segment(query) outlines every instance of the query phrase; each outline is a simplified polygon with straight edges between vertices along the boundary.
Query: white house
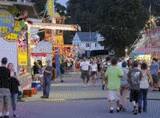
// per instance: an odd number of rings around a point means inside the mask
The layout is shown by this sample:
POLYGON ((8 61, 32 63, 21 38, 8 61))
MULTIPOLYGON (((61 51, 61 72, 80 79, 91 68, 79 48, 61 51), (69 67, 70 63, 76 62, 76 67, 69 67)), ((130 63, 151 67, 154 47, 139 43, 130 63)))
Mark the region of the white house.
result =
POLYGON ((104 41, 104 37, 101 36, 100 33, 96 32, 77 32, 74 37, 72 41, 72 45, 76 45, 77 46, 81 49, 83 49, 87 51, 98 50, 104 50, 104 46, 101 46, 99 42, 100 41, 104 41))

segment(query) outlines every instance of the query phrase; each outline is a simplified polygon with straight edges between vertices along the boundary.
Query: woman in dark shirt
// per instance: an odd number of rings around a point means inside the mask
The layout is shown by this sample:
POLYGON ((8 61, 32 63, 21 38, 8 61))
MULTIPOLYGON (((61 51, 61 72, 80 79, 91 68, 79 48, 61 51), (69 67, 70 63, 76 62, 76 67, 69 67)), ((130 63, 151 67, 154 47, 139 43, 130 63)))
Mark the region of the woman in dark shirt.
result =
POLYGON ((34 62, 33 71, 33 77, 34 81, 35 81, 39 80, 40 76, 39 78, 39 67, 37 63, 38 62, 34 62))
POLYGON ((10 87, 9 85, 11 96, 12 107, 13 113, 13 117, 18 117, 15 113, 17 104, 18 90, 19 92, 18 87, 19 85, 20 87, 20 84, 17 78, 16 71, 15 73, 14 67, 12 63, 10 63, 9 62, 8 67, 10 70, 10 77, 9 81, 10 87))

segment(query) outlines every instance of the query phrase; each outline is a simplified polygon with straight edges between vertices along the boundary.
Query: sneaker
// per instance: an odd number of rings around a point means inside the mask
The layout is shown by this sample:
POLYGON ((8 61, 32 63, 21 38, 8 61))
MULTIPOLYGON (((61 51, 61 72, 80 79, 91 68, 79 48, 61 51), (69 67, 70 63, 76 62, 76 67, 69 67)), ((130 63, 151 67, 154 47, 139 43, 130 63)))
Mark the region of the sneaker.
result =
POLYGON ((85 88, 86 86, 84 83, 83 87, 85 88))
POLYGON ((120 103, 120 110, 124 109, 123 108, 123 107, 120 103))
POLYGON ((117 112, 120 112, 120 108, 118 106, 117 108, 117 112))
POLYGON ((61 80, 62 84, 64 81, 65 80, 61 80))
POLYGON ((134 115, 137 115, 138 111, 137 109, 134 109, 133 112, 134 115))
POLYGON ((141 107, 138 108, 138 113, 141 113, 141 107))
POLYGON ((138 113, 141 113, 141 110, 139 108, 138 113))
POLYGON ((105 86, 106 85, 102 85, 102 90, 104 90, 105 86))
POLYGON ((110 113, 114 113, 114 112, 111 108, 110 113))
POLYGON ((50 98, 47 96, 41 96, 41 98, 50 98))

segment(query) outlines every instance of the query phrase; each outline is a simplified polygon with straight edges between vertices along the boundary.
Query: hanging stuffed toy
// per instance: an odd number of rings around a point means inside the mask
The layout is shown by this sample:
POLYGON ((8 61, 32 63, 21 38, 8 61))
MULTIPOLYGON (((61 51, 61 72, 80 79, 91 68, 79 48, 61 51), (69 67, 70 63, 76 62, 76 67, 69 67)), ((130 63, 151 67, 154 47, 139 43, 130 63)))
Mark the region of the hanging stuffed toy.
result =
POLYGON ((23 16, 22 16, 18 13, 15 18, 15 20, 19 21, 20 23, 19 24, 22 29, 25 25, 25 22, 27 22, 27 23, 32 25, 33 22, 29 20, 28 19, 28 13, 29 12, 25 11, 23 12, 23 16))

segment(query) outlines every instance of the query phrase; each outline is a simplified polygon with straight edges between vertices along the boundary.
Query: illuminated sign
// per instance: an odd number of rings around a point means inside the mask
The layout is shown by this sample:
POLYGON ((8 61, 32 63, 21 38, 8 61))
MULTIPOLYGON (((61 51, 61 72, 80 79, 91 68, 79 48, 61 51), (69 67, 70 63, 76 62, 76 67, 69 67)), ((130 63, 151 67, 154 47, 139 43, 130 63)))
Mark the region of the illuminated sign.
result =
POLYGON ((4 9, 0 9, 0 37, 3 37, 5 40, 10 41, 17 41, 19 37, 18 37, 21 30, 21 28, 19 24, 20 24, 19 21, 14 20, 14 18, 11 13, 4 9))
POLYGON ((54 39, 55 41, 55 45, 59 45, 60 46, 64 45, 63 35, 57 35, 57 37, 56 35, 54 39))
POLYGON ((18 48, 18 58, 19 66, 27 66, 28 65, 28 61, 27 50, 21 49, 23 48, 18 48))
POLYGON ((14 18, 11 13, 10 13, 4 9, 0 9, 0 37, 3 37, 8 34, 13 30, 14 24, 14 18))

